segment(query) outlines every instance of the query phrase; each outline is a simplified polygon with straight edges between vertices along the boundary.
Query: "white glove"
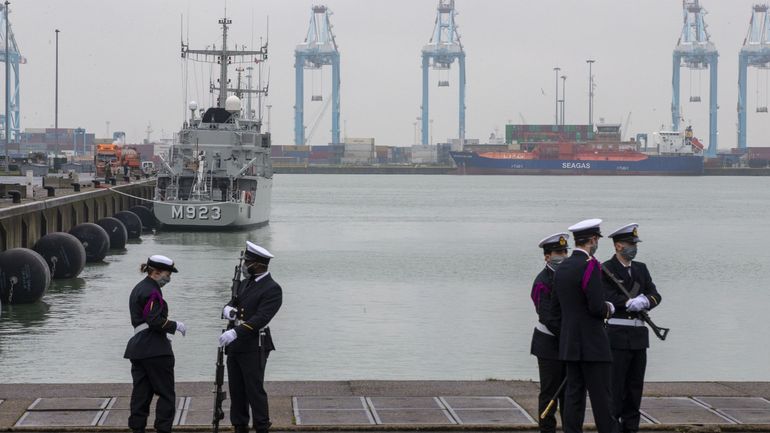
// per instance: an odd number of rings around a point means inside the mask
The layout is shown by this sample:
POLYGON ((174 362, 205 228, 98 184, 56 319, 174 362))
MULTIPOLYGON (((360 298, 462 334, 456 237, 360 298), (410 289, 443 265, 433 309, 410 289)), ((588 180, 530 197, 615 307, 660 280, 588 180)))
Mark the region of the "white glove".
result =
POLYGON ((637 296, 637 297, 630 299, 626 302, 626 307, 628 311, 633 312, 641 311, 649 308, 649 301, 646 296, 642 295, 637 296))
POLYGON ((176 332, 180 333, 183 337, 187 335, 186 334, 187 329, 184 323, 180 321, 177 321, 176 324, 176 332))
POLYGON ((233 307, 229 306, 225 306, 223 310, 222 317, 225 319, 230 320, 234 320, 237 316, 237 309, 233 307))
POLYGON ((606 303, 608 306, 610 311, 610 315, 613 315, 615 313, 615 309, 614 305, 610 302, 606 302, 606 303))
POLYGON ((642 294, 641 294, 636 297, 641 306, 640 310, 645 310, 649 309, 650 305, 650 303, 649 298, 642 294))
POLYGON ((220 335, 219 339, 219 343, 221 347, 223 347, 229 344, 237 338, 236 330, 232 329, 227 331, 226 331, 220 335))

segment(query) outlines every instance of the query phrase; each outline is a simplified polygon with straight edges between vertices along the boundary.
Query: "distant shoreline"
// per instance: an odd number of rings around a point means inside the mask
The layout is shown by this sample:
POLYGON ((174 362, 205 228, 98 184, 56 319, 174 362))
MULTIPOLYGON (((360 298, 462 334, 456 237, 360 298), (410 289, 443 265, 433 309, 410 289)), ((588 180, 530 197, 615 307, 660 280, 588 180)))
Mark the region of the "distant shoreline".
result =
MULTIPOLYGON (((369 166, 323 165, 293 165, 291 166, 274 166, 273 169, 275 174, 392 174, 447 175, 461 175, 454 166, 411 166, 391 165, 369 166)), ((702 176, 770 176, 770 168, 705 168, 702 176)), ((654 176, 665 176, 660 173, 654 176)))

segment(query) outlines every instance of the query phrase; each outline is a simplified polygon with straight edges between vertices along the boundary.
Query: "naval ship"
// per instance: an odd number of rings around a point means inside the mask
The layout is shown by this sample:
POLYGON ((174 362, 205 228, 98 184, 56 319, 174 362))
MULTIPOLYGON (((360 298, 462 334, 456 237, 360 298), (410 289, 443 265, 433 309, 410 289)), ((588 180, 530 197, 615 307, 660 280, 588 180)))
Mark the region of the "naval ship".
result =
POLYGON ((227 39, 228 26, 232 21, 225 18, 218 21, 222 26, 222 44, 220 49, 193 50, 183 41, 181 55, 186 60, 216 63, 220 66, 218 84, 211 83, 210 90, 219 92, 216 106, 203 110, 194 102, 189 103, 190 118, 184 122, 176 141, 169 149, 167 156, 161 158, 155 193, 154 213, 164 229, 210 230, 243 229, 267 224, 270 216, 272 182, 271 141, 269 132, 263 132, 261 114, 262 96, 267 94, 267 86, 262 87, 261 78, 256 89, 241 89, 240 68, 237 87, 229 88, 228 65, 235 63, 257 63, 260 67, 267 57, 267 43, 258 50, 228 50, 227 39), (251 94, 258 94, 259 108, 256 116, 251 109, 251 94), (246 113, 242 108, 242 98, 245 93, 249 96, 246 113))

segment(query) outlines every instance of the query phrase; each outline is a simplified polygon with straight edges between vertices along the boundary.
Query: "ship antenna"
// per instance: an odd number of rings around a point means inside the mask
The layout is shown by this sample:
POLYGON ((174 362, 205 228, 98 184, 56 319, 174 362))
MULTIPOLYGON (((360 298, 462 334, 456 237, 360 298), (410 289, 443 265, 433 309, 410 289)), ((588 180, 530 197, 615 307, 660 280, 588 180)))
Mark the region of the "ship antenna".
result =
MULTIPOLYGON (((186 112, 188 95, 187 78, 187 62, 183 55, 182 60, 182 64, 181 66, 182 70, 183 102, 183 119, 182 117, 183 124, 186 120, 186 112)), ((184 19, 183 12, 180 16, 180 40, 183 52, 184 50, 184 19)))

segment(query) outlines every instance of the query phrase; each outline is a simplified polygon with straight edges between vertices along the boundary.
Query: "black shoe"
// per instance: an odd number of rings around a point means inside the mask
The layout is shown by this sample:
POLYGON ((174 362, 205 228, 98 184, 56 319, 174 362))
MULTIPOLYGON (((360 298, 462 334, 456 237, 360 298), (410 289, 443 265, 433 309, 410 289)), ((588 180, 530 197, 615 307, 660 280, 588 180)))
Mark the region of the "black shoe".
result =
POLYGON ((236 425, 238 426, 234 426, 234 433, 247 433, 249 432, 249 428, 248 425, 236 425))
POLYGON ((254 426, 256 433, 269 433, 269 430, 273 423, 269 422, 265 425, 259 426, 254 426))

